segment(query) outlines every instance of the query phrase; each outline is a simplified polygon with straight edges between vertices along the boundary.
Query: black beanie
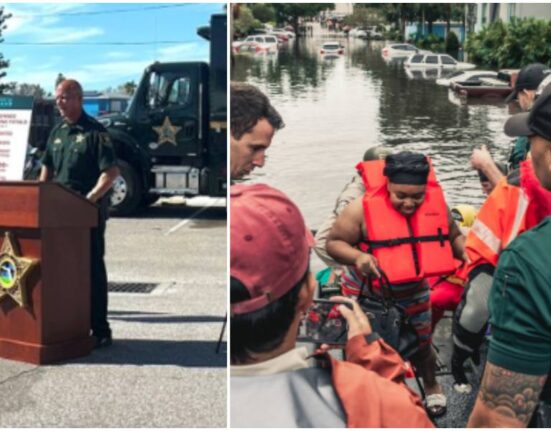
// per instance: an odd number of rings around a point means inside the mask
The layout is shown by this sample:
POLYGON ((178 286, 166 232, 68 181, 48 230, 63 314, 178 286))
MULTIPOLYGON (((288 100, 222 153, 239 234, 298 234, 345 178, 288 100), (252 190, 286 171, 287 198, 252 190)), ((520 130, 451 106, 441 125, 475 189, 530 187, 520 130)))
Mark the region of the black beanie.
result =
POLYGON ((429 171, 429 164, 427 158, 422 154, 405 151, 397 154, 389 155, 385 159, 385 166, 383 174, 388 177, 389 182, 397 184, 420 185, 426 185, 429 171))

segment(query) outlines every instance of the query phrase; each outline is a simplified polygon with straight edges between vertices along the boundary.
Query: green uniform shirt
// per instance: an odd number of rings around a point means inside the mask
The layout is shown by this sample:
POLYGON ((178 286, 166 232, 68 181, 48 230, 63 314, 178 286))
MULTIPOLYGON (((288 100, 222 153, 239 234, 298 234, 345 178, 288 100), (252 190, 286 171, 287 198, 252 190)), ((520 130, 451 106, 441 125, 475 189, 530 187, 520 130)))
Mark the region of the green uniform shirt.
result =
POLYGON ((518 137, 515 141, 509 157, 510 170, 517 169, 522 161, 526 159, 529 149, 529 137, 518 137))
POLYGON ((83 111, 79 119, 75 124, 61 123, 52 130, 48 140, 45 152, 42 158, 42 164, 53 171, 53 179, 58 182, 84 195, 88 193, 95 185, 102 172, 115 165, 115 154, 111 140, 105 128, 97 121, 83 111))
MULTIPOLYGON (((492 326, 492 336, 489 349, 488 360, 495 365, 515 372, 532 375, 542 375, 549 374, 551 370, 551 253, 549 249, 551 242, 551 217, 548 217, 536 227, 522 234, 516 239, 501 253, 489 299, 490 322, 492 326)), ((551 379, 547 379, 541 398, 551 403, 551 379)))

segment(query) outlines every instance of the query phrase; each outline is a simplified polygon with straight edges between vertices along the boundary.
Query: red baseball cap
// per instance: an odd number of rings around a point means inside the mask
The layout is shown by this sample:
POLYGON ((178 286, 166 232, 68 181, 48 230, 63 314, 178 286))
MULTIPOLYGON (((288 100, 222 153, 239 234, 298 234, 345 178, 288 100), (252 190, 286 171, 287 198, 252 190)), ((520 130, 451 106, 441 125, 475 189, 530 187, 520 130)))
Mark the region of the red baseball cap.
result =
POLYGON ((283 192, 264 184, 245 185, 241 184, 230 187, 230 212, 231 216, 230 231, 230 275, 241 282, 247 289, 251 298, 231 305, 231 314, 243 314, 255 311, 282 297, 297 284, 304 275, 309 265, 310 250, 314 244, 312 235, 305 225, 304 219, 296 205, 283 192))

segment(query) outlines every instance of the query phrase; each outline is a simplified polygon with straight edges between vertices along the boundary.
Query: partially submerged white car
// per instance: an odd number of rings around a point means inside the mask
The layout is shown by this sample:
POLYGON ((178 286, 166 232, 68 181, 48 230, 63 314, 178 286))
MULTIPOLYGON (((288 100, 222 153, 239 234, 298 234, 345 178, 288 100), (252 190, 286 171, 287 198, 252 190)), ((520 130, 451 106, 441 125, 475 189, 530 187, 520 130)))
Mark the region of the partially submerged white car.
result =
POLYGON ((234 52, 238 52, 240 45, 247 44, 254 44, 259 47, 263 51, 273 52, 277 52, 279 47, 277 37, 274 35, 267 35, 252 35, 248 37, 241 41, 237 41, 232 43, 232 47, 234 50, 234 52))
POLYGON ((324 43, 320 49, 320 54, 325 55, 336 56, 340 55, 344 53, 344 46, 343 46, 337 41, 329 41, 324 43))
POLYGON ((497 78, 499 73, 494 71, 476 70, 469 70, 467 71, 458 71, 453 74, 447 78, 441 78, 436 80, 436 84, 443 86, 449 87, 452 83, 461 82, 474 83, 479 82, 483 78, 497 78))
POLYGON ((447 69, 466 70, 473 69, 477 66, 471 63, 459 62, 449 55, 447 54, 441 54, 431 53, 429 54, 415 54, 408 58, 404 63, 404 67, 409 68, 414 68, 418 69, 425 68, 440 68, 447 69))
POLYGON ((396 44, 391 44, 384 47, 381 52, 382 56, 386 59, 393 58, 405 58, 415 54, 428 54, 432 52, 423 50, 413 45, 406 43, 394 43, 396 44))

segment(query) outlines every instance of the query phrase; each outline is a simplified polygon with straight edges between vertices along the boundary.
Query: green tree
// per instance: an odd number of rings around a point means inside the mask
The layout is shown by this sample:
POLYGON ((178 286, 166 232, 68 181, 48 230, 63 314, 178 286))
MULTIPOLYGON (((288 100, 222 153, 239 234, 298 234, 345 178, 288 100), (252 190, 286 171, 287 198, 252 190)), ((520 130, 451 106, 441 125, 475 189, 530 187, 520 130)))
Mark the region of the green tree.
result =
POLYGON ((46 91, 38 84, 21 83, 17 83, 13 82, 12 85, 14 89, 10 92, 15 95, 28 96, 32 96, 38 99, 43 99, 46 95, 46 91))
POLYGON ((381 26, 384 21, 382 14, 378 8, 374 7, 370 4, 360 4, 354 4, 354 10, 352 14, 344 17, 343 22, 345 24, 354 27, 381 26))
POLYGON ((255 3, 247 5, 249 8, 254 18, 258 20, 263 23, 275 21, 276 14, 274 9, 272 5, 264 3, 255 3))
POLYGON ((494 68, 519 68, 529 63, 538 62, 545 64, 551 64, 551 23, 547 20, 538 20, 534 18, 527 19, 513 19, 507 25, 498 20, 483 28, 479 33, 471 33, 467 39, 466 51, 471 61, 484 66, 494 68))
POLYGON ((125 94, 132 95, 135 93, 137 86, 136 82, 134 80, 126 82, 123 86, 125 94))
POLYGON ((409 3, 378 3, 371 6, 379 9, 388 22, 393 23, 395 28, 399 31, 400 38, 398 39, 403 40, 406 26, 406 23, 415 19, 417 15, 417 9, 415 4, 409 3))
POLYGON ((449 31, 447 34, 445 41, 445 51, 449 54, 457 58, 460 44, 457 36, 453 31, 449 31))
POLYGON ((60 71, 57 76, 55 82, 55 87, 53 88, 57 88, 57 87, 60 83, 66 79, 66 78, 60 71))
POLYGON ((239 13, 237 18, 233 22, 233 29, 235 37, 243 36, 249 34, 252 30, 261 26, 261 22, 259 20, 255 19, 248 5, 242 4, 239 7, 239 13))
MULTIPOLYGON (((0 44, 5 40, 2 37, 2 32, 7 29, 6 21, 13 15, 5 13, 3 6, 0 6, 0 44)), ((7 72, 5 71, 9 66, 9 60, 5 59, 2 53, 0 53, 0 80, 6 76, 7 72)), ((14 88, 9 84, 0 83, 0 95, 7 91, 14 88)))
POLYGON ((299 35, 299 23, 301 18, 311 18, 324 11, 330 10, 334 10, 335 6, 333 3, 271 3, 276 13, 276 20, 279 25, 289 24, 293 27, 296 34, 299 35))
MULTIPOLYGON (((421 3, 416 5, 417 7, 417 16, 420 26, 420 28, 424 27, 424 23, 427 22, 427 33, 432 35, 433 31, 433 22, 443 18, 445 14, 445 9, 447 8, 447 4, 437 3, 421 3)), ((451 20, 451 14, 450 17, 451 20)))

